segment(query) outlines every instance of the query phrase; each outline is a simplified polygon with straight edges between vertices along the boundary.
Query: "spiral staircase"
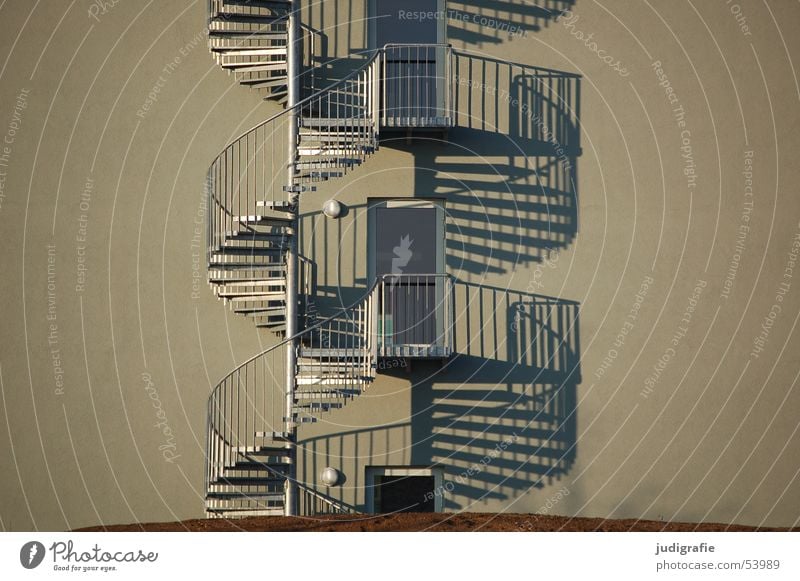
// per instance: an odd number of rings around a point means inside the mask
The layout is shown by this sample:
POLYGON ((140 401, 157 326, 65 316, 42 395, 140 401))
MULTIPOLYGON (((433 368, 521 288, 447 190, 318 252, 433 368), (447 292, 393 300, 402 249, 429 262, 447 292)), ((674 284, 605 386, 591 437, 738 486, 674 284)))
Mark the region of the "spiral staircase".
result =
POLYGON ((210 518, 350 512, 353 508, 297 480, 297 427, 317 420, 361 394, 374 379, 378 362, 383 357, 447 358, 453 351, 453 282, 448 275, 419 275, 416 279, 380 276, 357 303, 315 323, 303 320, 305 298, 313 294, 306 262, 297 256, 296 234, 299 198, 320 182, 338 178, 358 167, 378 151, 380 130, 452 127, 458 119, 455 73, 460 58, 472 68, 472 57, 442 45, 393 45, 374 51, 358 68, 319 91, 314 85, 316 33, 302 25, 290 9, 298 3, 278 0, 208 0, 209 49, 219 65, 243 85, 285 108, 232 141, 212 163, 207 176, 207 248, 208 282, 214 293, 237 313, 280 336, 277 344, 238 366, 215 387, 208 401, 207 424, 206 513, 210 518), (420 335, 399 343, 387 329, 386 311, 424 286, 436 304, 434 311, 410 314, 407 327, 420 335))

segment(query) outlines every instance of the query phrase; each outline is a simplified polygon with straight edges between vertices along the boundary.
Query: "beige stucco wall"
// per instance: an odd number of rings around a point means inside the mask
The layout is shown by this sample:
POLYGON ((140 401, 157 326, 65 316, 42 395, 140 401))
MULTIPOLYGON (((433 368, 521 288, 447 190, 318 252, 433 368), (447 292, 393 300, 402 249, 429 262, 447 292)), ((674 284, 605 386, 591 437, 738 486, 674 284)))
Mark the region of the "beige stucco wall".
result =
MULTIPOLYGON (((800 207, 794 195, 798 88, 789 61, 800 49, 789 27, 799 16, 789 3, 740 2, 752 34, 746 36, 723 1, 675 10, 670 2, 597 4, 578 0, 572 28, 521 13, 480 10, 471 3, 451 3, 451 8, 524 26, 512 39, 480 24, 453 24, 452 43, 498 58, 581 73, 582 155, 578 161, 578 230, 548 261, 527 247, 494 247, 479 231, 500 232, 501 225, 455 213, 449 223, 472 226, 463 242, 499 251, 482 274, 464 267, 451 270, 464 283, 558 297, 580 304, 580 380, 574 387, 574 456, 527 492, 552 465, 543 442, 552 424, 533 425, 515 447, 449 492, 449 509, 718 521, 789 526, 800 516, 797 457, 798 292, 796 279, 784 277, 789 251, 800 226, 800 207), (698 185, 689 190, 678 124, 651 63, 659 60, 684 109, 698 185), (743 218, 745 150, 753 152, 753 209, 739 267, 728 295, 722 293, 743 218), (621 61, 630 73, 623 78, 571 33, 594 33, 597 46, 621 61), (776 313, 761 353, 750 354, 770 312, 776 313), (688 327, 682 320, 699 281, 702 288, 688 327), (625 326, 638 294, 644 297, 632 328, 625 326), (792 283, 780 302, 775 296, 781 282, 792 283), (517 480, 501 481, 518 464, 517 480)), ((204 4, 122 2, 92 20, 81 2, 64 15, 65 7, 12 1, 0 8, 0 133, 6 135, 17 109, 0 210, 6 249, 2 256, 0 358, 3 422, 0 432, 0 515, 4 529, 62 529, 94 524, 201 517, 205 403, 214 380, 275 340, 217 302, 202 279, 193 279, 195 229, 203 218, 202 184, 208 164, 229 139, 278 109, 240 87, 213 65, 203 40, 204 4), (159 98, 146 112, 141 107, 162 76, 159 98), (84 288, 78 291, 80 265, 86 264, 84 288), (48 289, 48 245, 54 245, 52 264, 48 289)), ((458 329, 463 365, 443 373, 431 363, 379 377, 366 394, 302 433, 308 444, 301 473, 311 482, 325 464, 340 467, 347 476, 342 495, 347 502, 363 503, 364 465, 440 463, 454 482, 510 430, 524 426, 540 409, 547 387, 525 388, 525 377, 471 381, 469 372, 484 359, 509 363, 507 308, 499 308, 482 334, 461 318, 458 329)), ((443 195, 457 209, 457 195, 441 174, 470 183, 476 200, 493 195, 492 179, 475 171, 464 142, 381 148, 363 167, 303 198, 306 250, 316 241, 320 283, 328 293, 364 288, 365 198, 443 195), (319 217, 321 203, 334 195, 351 209, 338 223, 319 217)), ((365 46, 359 3, 327 2, 326 15, 314 8, 310 22, 329 36, 329 55, 345 56, 365 46)), ((521 161, 499 153, 483 163, 516 164, 521 161)), ((488 313, 503 300, 483 296, 488 313)), ((450 256, 470 258, 454 247, 450 256)))

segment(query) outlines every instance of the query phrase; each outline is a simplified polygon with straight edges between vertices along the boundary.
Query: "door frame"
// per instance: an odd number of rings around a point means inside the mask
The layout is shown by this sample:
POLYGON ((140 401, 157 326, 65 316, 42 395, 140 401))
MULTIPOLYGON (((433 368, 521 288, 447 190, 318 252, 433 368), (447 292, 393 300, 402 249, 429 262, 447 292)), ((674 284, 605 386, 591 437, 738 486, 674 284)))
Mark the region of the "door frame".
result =
MULTIPOLYGON (((367 8, 368 24, 368 34, 367 43, 369 50, 376 50, 383 47, 377 47, 377 19, 373 17, 377 11, 377 0, 369 0, 367 8)), ((437 19, 437 35, 436 44, 447 44, 447 4, 446 0, 437 0, 436 12, 445 16, 437 19)))
POLYGON ((367 514, 375 514, 375 476, 423 476, 428 477, 433 476, 434 480, 434 512, 438 513, 443 512, 444 502, 444 496, 446 489, 443 484, 444 478, 444 469, 440 467, 387 466, 366 466, 365 471, 366 496, 365 500, 367 514), (435 494, 437 490, 440 494, 435 494))
POLYGON ((368 233, 367 246, 367 289, 371 286, 376 278, 377 262, 376 250, 377 246, 377 208, 436 208, 436 273, 410 273, 414 274, 446 274, 446 229, 445 198, 367 198, 368 233))

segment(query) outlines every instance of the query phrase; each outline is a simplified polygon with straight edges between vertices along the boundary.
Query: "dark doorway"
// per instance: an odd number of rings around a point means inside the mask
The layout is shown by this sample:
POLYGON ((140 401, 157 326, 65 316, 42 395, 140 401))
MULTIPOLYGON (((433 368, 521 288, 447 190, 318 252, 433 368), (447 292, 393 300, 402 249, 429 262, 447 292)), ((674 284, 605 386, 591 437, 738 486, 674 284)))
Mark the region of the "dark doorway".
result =
POLYGON ((434 493, 434 476, 398 476, 376 475, 374 482, 374 500, 375 512, 380 513, 409 512, 435 512, 434 493))

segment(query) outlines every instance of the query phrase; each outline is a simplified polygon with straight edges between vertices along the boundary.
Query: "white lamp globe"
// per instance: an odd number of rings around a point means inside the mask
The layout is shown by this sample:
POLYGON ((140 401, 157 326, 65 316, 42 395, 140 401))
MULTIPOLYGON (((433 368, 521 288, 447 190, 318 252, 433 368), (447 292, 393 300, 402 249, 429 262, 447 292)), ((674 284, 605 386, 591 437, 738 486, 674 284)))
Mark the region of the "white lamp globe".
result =
POLYGON ((339 481, 340 476, 338 470, 331 467, 327 467, 322 471, 321 476, 321 481, 327 486, 335 486, 339 481))
POLYGON ((341 203, 336 200, 333 199, 326 201, 323 207, 323 212, 327 217, 332 218, 337 218, 341 215, 342 209, 341 203))

